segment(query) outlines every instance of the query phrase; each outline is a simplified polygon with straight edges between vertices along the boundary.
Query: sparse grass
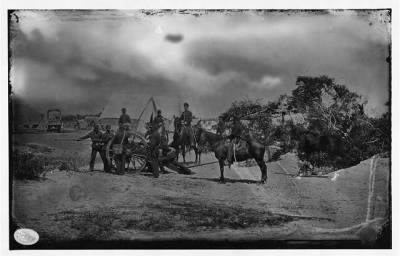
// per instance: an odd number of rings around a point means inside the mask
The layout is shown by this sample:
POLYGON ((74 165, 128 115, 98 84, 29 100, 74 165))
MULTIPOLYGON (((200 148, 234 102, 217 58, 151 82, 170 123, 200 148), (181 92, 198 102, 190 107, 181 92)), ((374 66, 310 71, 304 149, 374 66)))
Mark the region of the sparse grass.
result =
POLYGON ((58 213, 52 216, 54 221, 61 222, 77 232, 80 238, 95 239, 101 239, 111 237, 116 231, 127 230, 131 230, 155 232, 176 231, 182 231, 182 230, 195 232, 204 230, 233 229, 241 229, 264 226, 278 226, 295 220, 294 217, 280 214, 272 214, 271 212, 247 208, 244 208, 238 205, 234 206, 214 203, 206 203, 189 199, 168 197, 160 202, 144 204, 140 210, 134 209, 99 208, 94 210, 81 212, 77 211, 67 211, 58 213))
POLYGON ((78 152, 58 151, 55 148, 35 143, 29 143, 22 145, 14 145, 14 150, 12 154, 12 173, 15 178, 20 179, 38 179, 45 178, 46 173, 51 170, 58 169, 62 171, 79 171, 79 167, 83 166, 88 164, 89 160, 87 154, 84 155, 78 152))
POLYGON ((44 155, 39 153, 35 154, 31 152, 22 152, 17 150, 13 152, 12 159, 13 176, 18 179, 38 179, 43 178, 49 166, 49 161, 44 155))

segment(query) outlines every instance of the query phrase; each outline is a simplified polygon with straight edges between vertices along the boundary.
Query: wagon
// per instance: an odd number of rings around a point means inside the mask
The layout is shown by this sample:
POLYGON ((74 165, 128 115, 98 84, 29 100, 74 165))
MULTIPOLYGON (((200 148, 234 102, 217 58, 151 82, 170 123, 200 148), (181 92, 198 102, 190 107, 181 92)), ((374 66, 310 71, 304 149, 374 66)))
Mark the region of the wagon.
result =
MULTIPOLYGON (((106 157, 110 167, 116 171, 118 164, 125 164, 125 170, 128 172, 140 172, 146 169, 145 168, 150 166, 150 157, 148 151, 148 146, 147 139, 141 134, 135 131, 129 131, 127 137, 128 135, 128 143, 124 145, 115 144, 111 146, 111 139, 108 143, 106 147, 106 157), (125 160, 120 157, 122 153, 125 153, 125 160)), ((174 148, 170 147, 165 151, 159 154, 159 162, 168 167, 187 174, 192 173, 189 169, 176 162, 176 152, 174 148)))

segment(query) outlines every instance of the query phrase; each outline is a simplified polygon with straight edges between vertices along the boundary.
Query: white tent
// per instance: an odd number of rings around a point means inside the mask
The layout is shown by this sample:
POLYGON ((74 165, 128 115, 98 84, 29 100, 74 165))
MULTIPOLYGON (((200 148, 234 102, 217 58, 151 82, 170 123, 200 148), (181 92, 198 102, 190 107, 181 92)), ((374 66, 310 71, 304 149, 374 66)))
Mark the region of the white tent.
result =
POLYGON ((110 104, 105 107, 100 117, 100 123, 105 124, 110 124, 114 130, 118 128, 118 121, 121 114, 121 110, 123 107, 127 109, 127 114, 131 117, 132 123, 131 129, 135 130, 141 133, 146 133, 146 123, 150 122, 152 118, 156 117, 157 106, 155 101, 153 97, 151 97, 144 103, 140 109, 134 106, 138 105, 132 102, 138 103, 139 100, 143 102, 143 99, 138 99, 138 98, 122 101, 122 99, 126 99, 126 97, 122 97, 116 96, 114 100, 109 101, 112 102, 118 102, 118 104, 110 104))
POLYGON ((151 122, 156 115, 157 113, 157 106, 153 97, 151 97, 147 102, 139 116, 137 125, 135 129, 139 132, 144 133, 146 132, 146 123, 151 122))

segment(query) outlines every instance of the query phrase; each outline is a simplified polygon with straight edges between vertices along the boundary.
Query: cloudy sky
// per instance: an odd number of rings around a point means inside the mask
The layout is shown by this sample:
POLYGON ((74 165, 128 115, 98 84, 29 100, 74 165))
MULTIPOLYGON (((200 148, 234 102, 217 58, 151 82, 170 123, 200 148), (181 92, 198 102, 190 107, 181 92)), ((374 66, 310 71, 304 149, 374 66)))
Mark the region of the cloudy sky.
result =
POLYGON ((168 117, 177 113, 183 102, 187 101, 195 115, 212 118, 230 107, 232 101, 248 98, 268 101, 277 99, 279 95, 288 93, 295 88, 296 77, 300 75, 327 75, 368 98, 368 110, 372 113, 381 113, 386 110, 383 105, 388 99, 388 67, 386 60, 390 38, 390 24, 382 22, 387 18, 384 12, 330 12, 323 13, 285 12, 256 13, 251 11, 243 12, 217 12, 182 14, 173 12, 150 15, 140 11, 125 11, 110 11, 73 12, 65 11, 21 11, 12 15, 11 26, 15 35, 10 45, 12 54, 11 81, 16 97, 41 113, 50 108, 61 108, 64 113, 98 113, 104 106, 107 112, 118 114, 121 107, 126 106, 132 116, 138 116, 149 97, 153 96, 168 117))

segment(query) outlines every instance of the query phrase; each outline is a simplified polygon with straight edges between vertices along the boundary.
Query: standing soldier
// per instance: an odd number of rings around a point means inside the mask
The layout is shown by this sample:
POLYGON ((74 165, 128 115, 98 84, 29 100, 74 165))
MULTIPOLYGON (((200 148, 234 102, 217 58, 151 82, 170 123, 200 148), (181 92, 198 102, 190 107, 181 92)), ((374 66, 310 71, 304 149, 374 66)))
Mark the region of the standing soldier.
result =
POLYGON ((84 136, 76 140, 78 141, 90 138, 92 141, 92 145, 91 158, 89 167, 89 171, 93 171, 94 169, 94 165, 97 153, 98 151, 103 162, 104 170, 104 171, 108 172, 109 170, 108 161, 107 161, 105 152, 104 147, 103 134, 100 130, 100 125, 96 124, 91 132, 84 136))
MULTIPOLYGON (((111 129, 111 125, 107 124, 105 127, 106 130, 104 134, 103 133, 104 150, 105 152, 107 149, 107 144, 111 141, 114 136, 114 132, 111 129)), ((112 156, 109 156, 110 158, 108 162, 109 166, 108 165, 109 169, 108 171, 110 171, 112 163, 112 156)))
POLYGON ((159 151, 161 143, 161 135, 159 131, 158 130, 159 126, 153 123, 150 128, 151 130, 149 137, 148 152, 148 153, 150 157, 150 161, 154 177, 157 178, 159 177, 160 167, 159 161, 158 159, 159 155, 159 151))
POLYGON ((121 110, 122 114, 120 115, 119 122, 119 126, 122 127, 124 125, 129 124, 129 125, 131 124, 131 120, 129 115, 127 114, 126 113, 126 108, 122 108, 121 110))
POLYGON ((194 146, 194 136, 192 131, 191 124, 193 117, 192 113, 189 109, 189 105, 186 101, 184 104, 184 110, 182 113, 181 117, 181 121, 182 121, 184 126, 182 130, 182 135, 187 136, 188 136, 190 141, 190 145, 194 146))
POLYGON ((110 146, 112 148, 115 162, 118 175, 119 174, 124 174, 125 172, 126 153, 124 148, 128 142, 129 133, 129 125, 130 124, 126 123, 125 124, 119 127, 119 129, 111 141, 110 146))
POLYGON ((104 140, 107 142, 111 140, 113 138, 114 134, 113 130, 111 130, 111 125, 107 124, 105 127, 106 130, 104 134, 103 135, 104 140))

